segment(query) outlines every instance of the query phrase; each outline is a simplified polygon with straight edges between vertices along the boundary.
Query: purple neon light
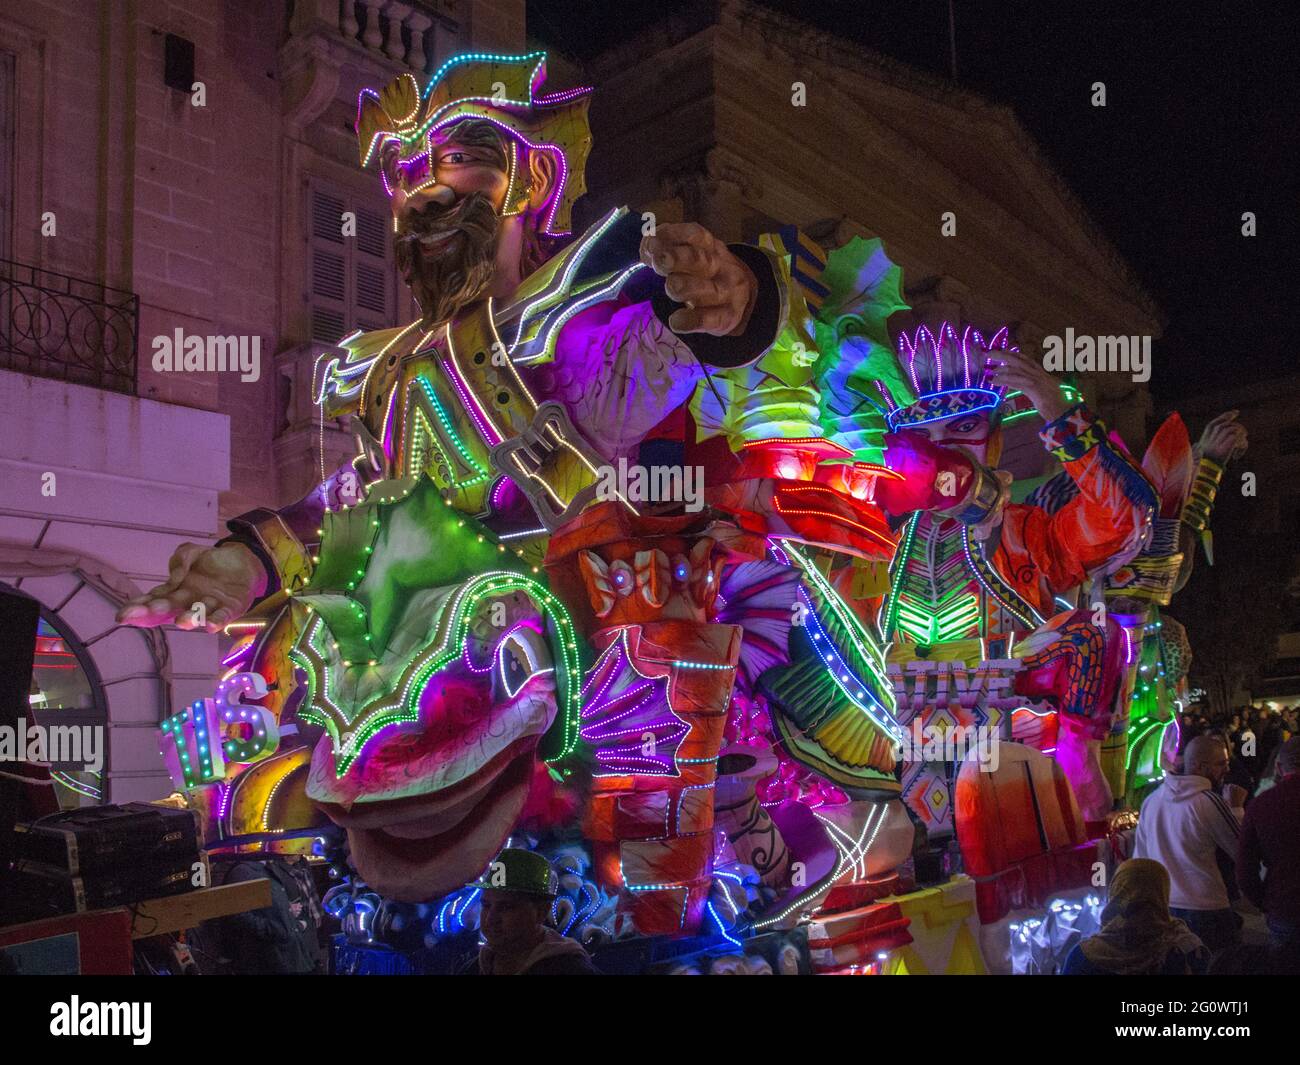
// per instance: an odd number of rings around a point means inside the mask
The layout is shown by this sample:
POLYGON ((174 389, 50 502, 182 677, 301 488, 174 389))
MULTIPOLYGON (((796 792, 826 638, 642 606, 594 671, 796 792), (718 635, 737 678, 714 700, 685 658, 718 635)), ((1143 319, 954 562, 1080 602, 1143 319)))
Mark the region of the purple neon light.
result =
POLYGON ((233 650, 229 656, 221 661, 221 666, 227 667, 241 661, 249 655, 253 649, 254 641, 251 640, 242 646, 238 646, 233 650))
POLYGON ((593 93, 594 87, 586 86, 558 92, 539 97, 534 95, 533 102, 534 106, 550 106, 568 101, 583 95, 593 93))
MULTIPOLYGON (((568 161, 563 151, 558 145, 542 142, 533 143, 524 136, 498 120, 488 115, 478 115, 477 118, 497 126, 501 131, 527 146, 531 150, 544 150, 552 153, 557 159, 560 169, 560 177, 548 201, 549 209, 546 220, 542 228, 545 233, 557 236, 569 236, 570 230, 558 231, 553 229, 554 218, 568 181, 568 161)), ((440 129, 463 119, 467 116, 461 115, 430 127, 427 135, 430 139, 440 129)))
POLYGON ((936 395, 956 389, 944 389, 942 353, 945 344, 950 340, 961 351, 964 388, 987 388, 991 368, 987 359, 981 368, 978 378, 972 378, 971 355, 973 348, 989 352, 1000 350, 1019 351, 1018 347, 1009 344, 1009 327, 1003 326, 990 338, 986 339, 979 330, 970 325, 965 325, 960 337, 951 323, 945 321, 940 325, 937 335, 925 325, 921 325, 912 333, 902 332, 898 338, 898 349, 901 361, 905 364, 915 390, 920 396, 922 392, 916 372, 917 357, 927 350, 934 365, 936 388, 922 396, 936 395))
POLYGON ((492 446, 499 444, 504 438, 490 423, 476 400, 469 391, 459 372, 454 360, 450 358, 442 361, 442 365, 447 371, 465 407, 469 411, 485 440, 492 446))
POLYGON ((500 498, 505 489, 511 487, 511 482, 509 478, 503 476, 498 480, 494 486, 490 497, 493 510, 500 511, 503 506, 503 500, 500 498))
POLYGON ((595 745, 630 735, 642 735, 648 731, 654 736, 655 756, 642 755, 642 741, 613 746, 597 747, 595 757, 605 772, 595 774, 601 776, 646 773, 652 775, 674 775, 675 753, 680 740, 689 732, 689 726, 676 717, 662 700, 667 689, 661 680, 636 680, 612 696, 607 694, 615 680, 628 677, 631 665, 620 640, 607 649, 593 669, 583 690, 584 696, 593 683, 600 682, 596 697, 586 700, 579 716, 588 723, 580 729, 580 737, 595 745))
POLYGON ((385 419, 381 445, 387 459, 390 463, 394 461, 393 442, 393 432, 395 421, 394 417, 396 402, 399 389, 394 387, 391 392, 385 419))

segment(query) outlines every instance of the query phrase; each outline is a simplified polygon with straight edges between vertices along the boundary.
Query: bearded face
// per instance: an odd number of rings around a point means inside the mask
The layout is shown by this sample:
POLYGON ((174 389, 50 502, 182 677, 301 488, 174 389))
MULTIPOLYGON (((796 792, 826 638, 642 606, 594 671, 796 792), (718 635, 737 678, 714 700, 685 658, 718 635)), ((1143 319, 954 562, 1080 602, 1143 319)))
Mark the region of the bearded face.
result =
POLYGON ((471 192, 446 208, 434 201, 404 213, 398 223, 396 242, 396 260, 404 280, 410 287, 423 314, 424 324, 429 327, 452 318, 460 311, 485 295, 493 280, 500 218, 492 202, 482 192, 471 192))
POLYGON ((403 159, 395 141, 387 144, 380 155, 395 222, 397 264, 422 310, 426 327, 445 321, 486 294, 492 281, 513 151, 503 134, 491 123, 471 120, 458 123, 437 134, 426 153, 403 159))

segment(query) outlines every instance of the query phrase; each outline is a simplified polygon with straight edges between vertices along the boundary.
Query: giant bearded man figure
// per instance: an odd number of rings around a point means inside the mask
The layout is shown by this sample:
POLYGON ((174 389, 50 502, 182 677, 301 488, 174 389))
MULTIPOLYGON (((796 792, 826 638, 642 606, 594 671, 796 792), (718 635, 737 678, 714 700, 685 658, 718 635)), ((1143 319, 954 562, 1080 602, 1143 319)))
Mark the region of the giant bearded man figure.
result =
MULTIPOLYGON (((571 617, 575 596, 553 594, 547 577, 558 569, 585 583, 597 615, 637 588, 636 634, 623 645, 641 672, 671 677, 675 715, 691 723, 677 753, 694 775, 651 801, 677 803, 681 839, 657 840, 644 853, 645 876, 686 886, 637 923, 650 932, 698 924, 709 876, 712 805, 686 802, 712 775, 740 642, 738 627, 711 624, 720 567, 762 553, 763 542, 698 516, 644 517, 628 498, 598 499, 599 469, 637 456, 657 423, 687 403, 708 366, 740 366, 762 356, 783 327, 787 293, 772 259, 760 249, 723 245, 698 225, 662 225, 648 236, 624 208, 612 211, 575 240, 568 233, 572 203, 584 190, 588 89, 543 95, 544 54, 462 57, 445 63, 423 92, 410 74, 360 98, 357 126, 362 164, 378 166, 391 201, 398 263, 423 313, 408 325, 351 337, 325 368, 318 398, 329 416, 351 415, 361 450, 356 459, 297 505, 251 513, 231 522, 232 536, 211 548, 183 544, 172 558, 170 580, 122 608, 121 620, 135 625, 197 627, 201 603, 209 631, 241 619, 252 628, 227 660, 270 681, 267 706, 323 730, 304 774, 307 795, 348 833, 353 861, 374 890, 401 900, 427 901, 473 880, 530 812, 554 810, 564 759, 578 746, 579 630, 592 616, 571 617)), ((630 831, 612 807, 593 814, 613 843, 630 831)), ((638 859, 628 851, 612 874, 632 886, 638 859)))

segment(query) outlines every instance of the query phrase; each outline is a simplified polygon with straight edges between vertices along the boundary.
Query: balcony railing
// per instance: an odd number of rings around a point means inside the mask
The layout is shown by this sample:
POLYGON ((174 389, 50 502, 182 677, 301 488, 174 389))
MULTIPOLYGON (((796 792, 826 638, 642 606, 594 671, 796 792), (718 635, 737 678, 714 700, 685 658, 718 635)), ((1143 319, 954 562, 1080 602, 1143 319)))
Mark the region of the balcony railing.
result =
POLYGON ((295 0, 290 27, 293 37, 320 35, 327 39, 339 37, 366 51, 386 66, 407 66, 423 77, 460 49, 461 25, 449 12, 452 4, 447 0, 295 0))
POLYGON ((133 293, 8 260, 0 260, 0 368, 128 393, 135 391, 139 310, 139 297, 133 293))

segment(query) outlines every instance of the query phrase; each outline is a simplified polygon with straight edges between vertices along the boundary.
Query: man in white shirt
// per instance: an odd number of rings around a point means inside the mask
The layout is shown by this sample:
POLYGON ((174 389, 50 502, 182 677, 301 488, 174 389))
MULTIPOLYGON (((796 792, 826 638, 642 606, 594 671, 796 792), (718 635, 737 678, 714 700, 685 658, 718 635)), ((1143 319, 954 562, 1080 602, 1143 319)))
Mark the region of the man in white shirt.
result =
POLYGON ((1233 857, 1236 853, 1246 792, 1239 786, 1223 783, 1229 764, 1229 754, 1220 736, 1202 735, 1191 740, 1184 753, 1184 769, 1182 775, 1169 775, 1142 805, 1133 856, 1157 860, 1166 867, 1171 877, 1170 913, 1184 921, 1212 952, 1219 952, 1239 942, 1241 919, 1232 908, 1216 856, 1216 848, 1233 857))

